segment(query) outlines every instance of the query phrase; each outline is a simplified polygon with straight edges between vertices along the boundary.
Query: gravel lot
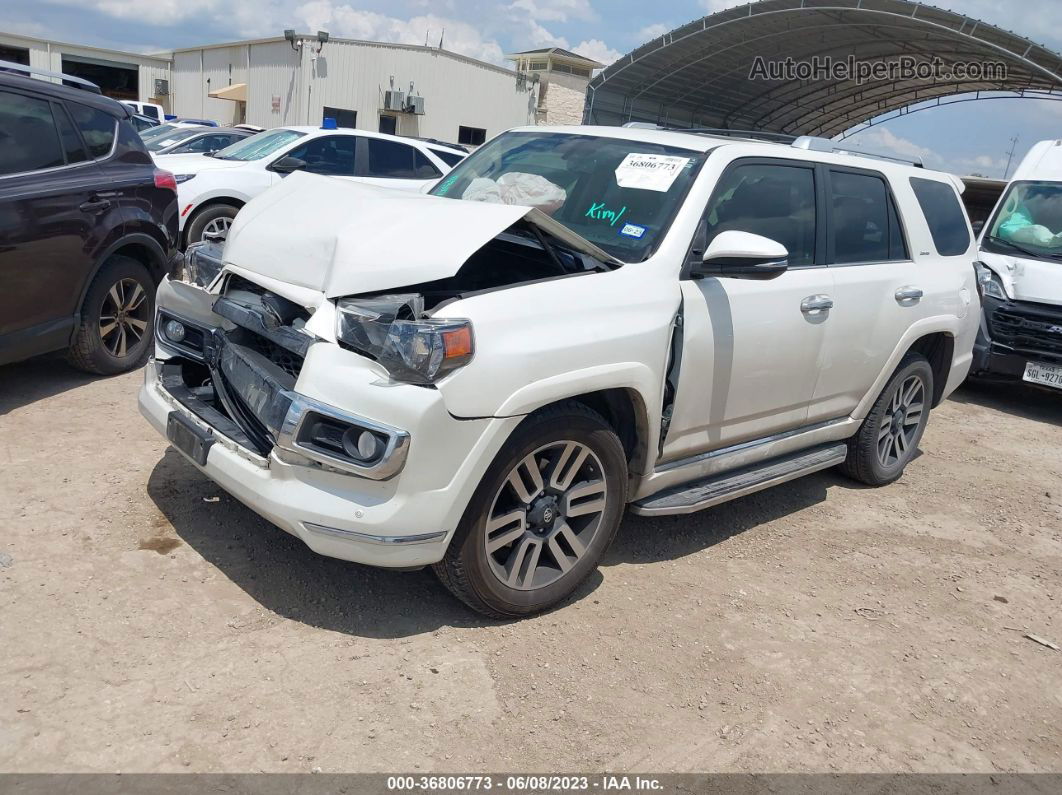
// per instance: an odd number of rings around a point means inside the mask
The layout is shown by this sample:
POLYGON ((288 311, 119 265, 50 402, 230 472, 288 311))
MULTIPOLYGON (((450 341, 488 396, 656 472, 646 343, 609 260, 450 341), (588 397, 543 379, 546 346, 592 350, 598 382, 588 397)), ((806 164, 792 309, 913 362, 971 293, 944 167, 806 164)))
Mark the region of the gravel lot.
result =
POLYGON ((389 573, 319 557, 224 494, 164 444, 135 411, 139 374, 94 380, 51 358, 0 370, 0 771, 595 771, 1062 771, 1062 654, 1024 637, 1026 632, 1062 644, 1062 397, 1010 385, 966 387, 933 414, 918 457, 898 484, 871 491, 826 472, 686 518, 627 518, 600 571, 563 608, 532 620, 498 624, 470 614, 425 572, 389 573))

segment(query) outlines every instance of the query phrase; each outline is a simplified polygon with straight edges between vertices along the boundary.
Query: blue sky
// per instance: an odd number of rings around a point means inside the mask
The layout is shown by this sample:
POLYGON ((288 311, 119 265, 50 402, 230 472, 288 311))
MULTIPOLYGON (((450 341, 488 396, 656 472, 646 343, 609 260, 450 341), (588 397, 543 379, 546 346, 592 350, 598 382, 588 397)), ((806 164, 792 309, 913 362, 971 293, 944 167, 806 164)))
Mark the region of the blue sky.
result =
MULTIPOLYGON (((489 61, 502 62, 505 52, 544 46, 562 46, 607 62, 666 31, 705 14, 742 3, 731 0, 486 0, 4 0, 0 13, 0 30, 72 42, 142 51, 154 51, 220 41, 276 35, 287 26, 310 32, 322 28, 337 36, 437 45, 444 34, 444 47, 489 61)), ((866 148, 922 156, 930 166, 1001 177, 1012 136, 1019 135, 1014 162, 1037 140, 1059 137, 1062 103, 1031 100, 994 100, 921 111, 853 135, 849 142, 866 148)), ((1025 0, 1021 3, 1001 3, 996 0, 937 0, 936 4, 1007 28, 1062 51, 1062 4, 1056 0, 1025 0)))

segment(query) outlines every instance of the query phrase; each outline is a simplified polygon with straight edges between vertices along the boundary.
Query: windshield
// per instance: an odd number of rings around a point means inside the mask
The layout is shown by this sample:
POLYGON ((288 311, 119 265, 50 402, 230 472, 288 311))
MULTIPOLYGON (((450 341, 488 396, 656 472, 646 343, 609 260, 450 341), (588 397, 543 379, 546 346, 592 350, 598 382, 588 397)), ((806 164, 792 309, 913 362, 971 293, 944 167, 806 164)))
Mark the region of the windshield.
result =
POLYGON ((164 136, 182 128, 170 123, 153 127, 140 133, 141 138, 146 142, 160 136, 164 136))
POLYGON ((271 154, 291 142, 305 135, 305 133, 281 128, 257 134, 239 141, 219 151, 213 156, 217 159, 247 161, 258 160, 271 154))
POLYGON ((462 161, 430 193, 457 199, 534 206, 623 262, 639 262, 651 255, 665 234, 705 157, 704 152, 629 140, 574 134, 538 132, 510 132, 499 136, 462 161))
POLYGON ((1062 259, 1062 183, 1045 181, 1018 181, 1011 184, 1000 203, 983 242, 983 248, 993 252, 1044 259, 1062 259))
POLYGON ((145 144, 149 151, 158 151, 171 146, 194 136, 202 134, 202 130, 195 128, 184 128, 175 130, 168 134, 160 136, 155 136, 145 141, 145 144))

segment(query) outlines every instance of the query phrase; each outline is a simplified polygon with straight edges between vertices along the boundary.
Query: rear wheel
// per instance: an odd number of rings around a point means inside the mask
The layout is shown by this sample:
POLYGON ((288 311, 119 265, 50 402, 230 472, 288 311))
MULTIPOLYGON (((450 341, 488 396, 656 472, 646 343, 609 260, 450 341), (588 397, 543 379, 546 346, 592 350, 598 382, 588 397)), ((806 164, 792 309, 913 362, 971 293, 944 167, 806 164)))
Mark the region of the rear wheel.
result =
POLYGON ((82 308, 80 325, 67 357, 74 366, 89 372, 106 375, 124 372, 143 365, 151 350, 156 285, 145 266, 133 258, 117 255, 110 258, 91 283, 82 308))
POLYGON ((885 485, 898 479, 906 466, 913 457, 927 424, 933 392, 933 371, 927 360, 920 354, 910 353, 905 356, 897 370, 887 384, 857 433, 848 441, 848 456, 841 468, 844 473, 855 480, 874 486, 885 485))
POLYGON ((442 582, 460 599, 477 611, 496 618, 525 616, 547 609, 569 595, 595 567, 616 533, 626 500, 627 469, 623 448, 616 434, 596 412, 573 402, 531 416, 520 426, 488 470, 466 511, 445 558, 433 567, 442 582))

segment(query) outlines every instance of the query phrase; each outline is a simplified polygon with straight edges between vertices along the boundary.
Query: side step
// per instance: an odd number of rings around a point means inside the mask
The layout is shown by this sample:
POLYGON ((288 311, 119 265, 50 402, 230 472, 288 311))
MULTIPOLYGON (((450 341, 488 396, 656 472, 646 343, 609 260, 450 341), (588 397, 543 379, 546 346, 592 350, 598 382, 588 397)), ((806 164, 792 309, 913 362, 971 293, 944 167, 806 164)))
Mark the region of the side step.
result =
POLYGON ((826 445, 773 459, 757 465, 671 488, 630 504, 634 514, 653 516, 691 513, 840 464, 846 459, 847 447, 843 442, 826 445))

